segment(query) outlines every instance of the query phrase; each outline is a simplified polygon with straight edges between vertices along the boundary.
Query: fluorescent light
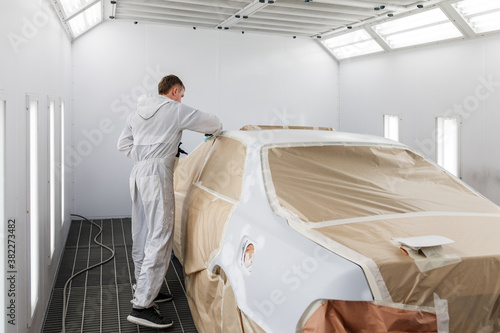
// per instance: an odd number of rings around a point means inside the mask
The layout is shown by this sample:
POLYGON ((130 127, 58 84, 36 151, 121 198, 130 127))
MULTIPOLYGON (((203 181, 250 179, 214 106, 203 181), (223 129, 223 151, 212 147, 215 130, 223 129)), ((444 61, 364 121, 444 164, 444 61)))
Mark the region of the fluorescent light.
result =
POLYGON ((474 31, 478 33, 482 33, 496 30, 500 30, 500 11, 480 16, 471 18, 470 21, 474 31))
POLYGON ((64 13, 64 18, 68 18, 71 16, 84 8, 94 1, 95 0, 58 0, 64 13))
POLYGON ((348 33, 338 36, 327 39, 323 42, 325 45, 329 46, 332 44, 339 46, 342 46, 372 39, 370 35, 364 30, 359 30, 352 32, 348 33))
POLYGON ((364 29, 330 38, 321 42, 334 54, 337 59, 343 59, 356 56, 369 54, 383 51, 383 49, 364 29))
POLYGON ((461 37, 462 35, 451 22, 438 25, 415 30, 389 36, 386 39, 387 44, 392 48, 398 48, 422 44, 434 42, 454 38, 461 37))
POLYGON ((437 126, 437 163, 455 176, 458 176, 459 167, 458 162, 458 148, 459 123, 457 118, 453 118, 437 117, 436 128, 437 126))
POLYGON ((440 22, 444 22, 449 21, 445 14, 439 9, 435 9, 426 12, 408 16, 400 19, 393 20, 374 26, 374 30, 381 35, 388 35, 404 31, 416 29, 425 26, 435 24, 440 22))
POLYGON ((38 102, 34 100, 29 100, 29 111, 28 115, 29 119, 29 203, 29 222, 30 244, 30 274, 29 278, 30 282, 30 318, 32 318, 38 301, 39 279, 39 255, 40 251, 39 246, 39 208, 38 201, 40 196, 38 184, 39 179, 38 176, 39 171, 38 156, 38 102))
POLYGON ((384 120, 384 137, 395 141, 399 141, 399 116, 395 115, 385 115, 383 116, 384 120))
POLYGON ((102 2, 100 1, 88 8, 81 13, 76 16, 68 21, 72 33, 74 38, 75 38, 87 31, 102 21, 102 2))
POLYGON ((55 101, 50 99, 49 104, 49 181, 50 185, 49 192, 49 212, 50 218, 50 257, 51 259, 55 249, 56 223, 56 154, 56 137, 56 131, 55 127, 56 123, 55 110, 55 101))
POLYGON ((460 14, 467 16, 482 14, 492 10, 497 10, 500 8, 500 4, 498 1, 484 0, 465 0, 457 2, 452 5, 460 14))
POLYGON ((476 33, 483 33, 496 30, 500 30, 500 1, 482 0, 464 0, 456 3, 452 5, 462 17, 476 33))
POLYGON ((397 48, 433 42, 460 37, 464 36, 440 9, 436 8, 422 13, 413 15, 400 19, 383 23, 372 27, 386 42, 392 48, 397 48))
POLYGON ((54 0, 54 2, 58 8, 57 13, 60 18, 69 28, 68 33, 73 40, 103 21, 103 5, 102 1, 96 0, 54 0))
POLYGON ((61 166, 60 170, 61 174, 61 182, 60 186, 61 186, 60 192, 61 208, 61 225, 63 225, 65 221, 65 196, 66 198, 65 189, 65 171, 66 173, 65 166, 65 106, 64 101, 61 100, 60 107, 60 116, 61 128, 60 126, 61 134, 61 142, 60 140, 61 145, 60 150, 61 148, 61 166))

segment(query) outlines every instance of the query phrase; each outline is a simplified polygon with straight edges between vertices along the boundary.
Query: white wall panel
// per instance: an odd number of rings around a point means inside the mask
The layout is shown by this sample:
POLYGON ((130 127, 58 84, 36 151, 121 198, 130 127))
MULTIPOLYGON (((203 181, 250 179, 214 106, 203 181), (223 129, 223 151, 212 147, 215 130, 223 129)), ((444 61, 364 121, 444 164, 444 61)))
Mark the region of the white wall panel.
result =
POLYGON ((500 57, 500 38, 496 38, 489 40, 482 45, 484 76, 489 84, 482 84, 483 87, 488 87, 490 95, 482 101, 478 112, 472 113, 468 121, 471 125, 463 129, 462 136, 467 129, 468 136, 475 142, 467 145, 467 156, 477 155, 477 158, 473 158, 465 159, 465 154, 463 160, 465 170, 464 177, 467 181, 476 186, 482 193, 491 198, 500 205, 500 133, 499 129, 500 123, 500 64, 498 60, 500 57))
MULTIPOLYGON (((165 75, 172 73, 180 76, 187 88, 183 103, 217 115, 223 123, 225 129, 237 129, 245 124, 268 123, 296 125, 308 125, 337 127, 338 107, 337 63, 314 41, 236 32, 136 24, 129 22, 114 21, 104 23, 73 42, 75 94, 74 111, 75 115, 75 136, 73 154, 75 182, 75 212, 89 216, 129 216, 131 207, 128 185, 129 173, 132 167, 132 162, 116 150, 116 142, 125 123, 125 116, 134 109, 138 96, 145 91, 156 91, 158 81, 165 75)), ((184 150, 191 151, 204 139, 202 134, 184 132, 183 144, 184 150)))
POLYGON ((500 120, 498 105, 500 105, 500 63, 496 59, 500 57, 499 36, 490 37, 457 43, 451 43, 397 52, 354 59, 340 63, 340 130, 383 135, 382 120, 382 113, 401 114, 401 141, 417 149, 425 155, 435 160, 435 116, 460 116, 462 120, 461 139, 462 176, 465 181, 496 203, 500 203, 500 154, 498 125, 500 120))
POLYGON ((280 124, 284 121, 294 125, 336 126, 338 113, 334 112, 337 101, 337 74, 336 63, 330 58, 312 40, 298 40, 290 38, 263 38, 259 35, 245 34, 246 35, 228 34, 218 39, 220 47, 219 54, 219 76, 220 84, 219 99, 221 114, 230 128, 239 128, 247 123, 260 124, 280 124))
MULTIPOLYGON (((219 84, 220 88, 219 95, 220 110, 224 113, 224 120, 226 128, 237 129, 246 123, 265 124, 273 121, 274 112, 282 112, 285 107, 286 100, 284 94, 283 82, 284 76, 283 59, 285 55, 283 51, 283 41, 272 38, 263 38, 259 35, 251 34, 244 35, 221 33, 219 40, 219 57, 220 61, 219 74, 219 84)), ((296 98, 290 98, 289 103, 296 98)))
POLYGON ((135 105, 139 89, 142 89, 143 80, 148 74, 145 64, 145 49, 144 26, 134 26, 131 30, 109 29, 110 23, 104 23, 99 27, 88 32, 73 43, 74 75, 73 127, 72 131, 74 135, 71 149, 66 151, 66 159, 71 173, 74 178, 74 195, 72 204, 72 212, 86 216, 99 216, 95 211, 115 207, 128 198, 128 174, 119 169, 130 168, 132 164, 116 150, 116 141, 125 118, 135 105), (124 184, 114 182, 116 178, 124 180, 124 184), (87 209, 82 209, 82 205, 87 205, 87 209))
POLYGON ((151 67, 158 76, 153 78, 151 82, 154 87, 154 91, 157 91, 157 84, 163 75, 170 74, 178 75, 186 86, 185 96, 181 102, 214 114, 218 114, 218 98, 219 87, 217 83, 219 50, 219 34, 209 30, 167 27, 158 25, 146 25, 145 30, 147 41, 144 49, 145 55, 145 65, 151 67))
MULTIPOLYGON (((0 327, 0 332, 40 332, 50 295, 69 225, 57 229, 54 257, 50 261, 48 225, 48 202, 46 198, 48 164, 41 165, 41 184, 44 195, 40 197, 41 212, 39 253, 40 257, 39 274, 39 301, 32 319, 29 312, 29 282, 27 269, 29 262, 27 207, 27 128, 26 94, 36 94, 39 98, 40 118, 39 127, 41 154, 46 153, 48 123, 47 96, 51 95, 70 101, 71 73, 71 51, 70 42, 48 0, 31 1, 27 0, 14 1, 0 0, 0 36, 0 74, 0 90, 4 90, 7 97, 6 128, 6 194, 5 217, 16 221, 16 272, 15 325, 8 323, 6 327, 0 327)), ((7 297, 5 301, 10 302, 11 298, 7 297)), ((3 228, 8 224, 2 222, 3 228)))

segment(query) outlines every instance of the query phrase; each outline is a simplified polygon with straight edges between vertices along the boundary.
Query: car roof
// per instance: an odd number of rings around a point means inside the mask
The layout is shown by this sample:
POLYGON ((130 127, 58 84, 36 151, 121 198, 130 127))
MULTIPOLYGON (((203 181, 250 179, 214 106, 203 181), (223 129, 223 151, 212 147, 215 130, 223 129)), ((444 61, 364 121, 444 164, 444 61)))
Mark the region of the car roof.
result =
POLYGON ((371 135, 352 133, 332 131, 301 129, 265 129, 263 130, 251 130, 247 131, 235 130, 223 131, 222 136, 234 138, 244 143, 247 147, 252 146, 258 148, 269 145, 296 144, 303 144, 326 143, 331 144, 360 145, 381 145, 396 146, 404 148, 409 148, 398 142, 383 137, 371 135))

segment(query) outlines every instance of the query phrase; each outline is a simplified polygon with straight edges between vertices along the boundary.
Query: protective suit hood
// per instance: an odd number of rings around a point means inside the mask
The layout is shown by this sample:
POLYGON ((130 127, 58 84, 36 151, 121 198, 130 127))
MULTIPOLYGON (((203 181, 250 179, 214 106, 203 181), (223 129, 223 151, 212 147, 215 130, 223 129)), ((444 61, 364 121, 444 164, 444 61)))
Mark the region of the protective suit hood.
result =
POLYGON ((172 100, 162 95, 156 95, 150 94, 148 95, 141 95, 138 100, 137 111, 141 118, 145 119, 145 120, 149 119, 154 116, 159 109, 164 105, 171 102, 172 100))

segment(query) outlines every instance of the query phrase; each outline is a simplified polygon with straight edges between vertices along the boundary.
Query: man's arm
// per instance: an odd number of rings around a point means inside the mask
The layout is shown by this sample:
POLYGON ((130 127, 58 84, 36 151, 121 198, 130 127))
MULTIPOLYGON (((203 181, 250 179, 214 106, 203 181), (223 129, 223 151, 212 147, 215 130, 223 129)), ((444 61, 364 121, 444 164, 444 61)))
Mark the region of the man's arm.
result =
POLYGON ((222 125, 218 118, 214 115, 197 110, 185 105, 180 104, 179 119, 179 126, 181 130, 185 129, 207 134, 218 135, 222 132, 222 125))
POLYGON ((129 117, 127 120, 126 125, 121 134, 118 140, 117 146, 118 150, 122 152, 128 157, 130 157, 130 154, 134 144, 133 136, 132 131, 130 125, 129 117))

